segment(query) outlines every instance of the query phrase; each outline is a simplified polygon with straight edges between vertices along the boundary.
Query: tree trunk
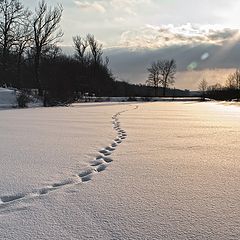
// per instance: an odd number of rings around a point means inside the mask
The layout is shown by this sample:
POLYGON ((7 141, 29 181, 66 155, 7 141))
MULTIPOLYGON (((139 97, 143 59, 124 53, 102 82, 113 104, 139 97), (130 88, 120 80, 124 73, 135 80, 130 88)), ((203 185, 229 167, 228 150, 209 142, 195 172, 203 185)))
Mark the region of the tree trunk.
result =
POLYGON ((156 98, 157 96, 158 98, 158 86, 155 86, 154 89, 155 94, 154 92, 156 98))
POLYGON ((166 95, 166 85, 164 83, 163 90, 163 97, 167 96, 166 95))
POLYGON ((6 43, 4 43, 2 55, 2 77, 1 84, 4 85, 2 84, 7 84, 6 78, 7 76, 6 72, 7 68, 7 48, 6 43))
POLYGON ((34 71, 35 69, 35 79, 37 84, 38 90, 38 95, 42 97, 43 96, 43 92, 42 85, 40 79, 40 54, 38 51, 35 56, 35 64, 34 69, 35 67, 34 71))
POLYGON ((17 72, 16 83, 16 87, 20 89, 22 87, 21 84, 22 86, 21 81, 21 65, 22 61, 21 60, 22 56, 21 53, 19 53, 17 63, 17 72))

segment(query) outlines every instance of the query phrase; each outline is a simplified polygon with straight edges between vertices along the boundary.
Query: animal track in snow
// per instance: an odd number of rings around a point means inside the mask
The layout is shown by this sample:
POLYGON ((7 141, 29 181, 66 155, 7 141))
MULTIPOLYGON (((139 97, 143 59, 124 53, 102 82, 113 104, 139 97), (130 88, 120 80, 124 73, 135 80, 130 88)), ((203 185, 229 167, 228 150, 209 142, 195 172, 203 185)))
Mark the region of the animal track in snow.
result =
MULTIPOLYGON (((108 165, 114 160, 109 157, 118 146, 120 144, 127 138, 127 134, 125 130, 121 128, 121 123, 118 117, 123 113, 130 110, 125 110, 112 115, 112 122, 113 128, 117 133, 117 135, 110 145, 106 147, 99 150, 99 154, 96 156, 94 160, 90 161, 89 167, 83 170, 77 175, 59 182, 53 183, 52 185, 41 188, 28 193, 19 193, 11 195, 0 196, 0 209, 6 205, 12 203, 26 199, 31 199, 29 198, 37 197, 48 194, 48 193, 63 187, 76 184, 88 182, 92 179, 93 175, 101 172, 107 169, 108 165)), ((133 110, 139 108, 136 106, 133 110)))
POLYGON ((97 172, 102 172, 103 171, 107 168, 107 164, 102 164, 100 165, 96 168, 97 172))
POLYGON ((25 195, 21 193, 18 193, 20 194, 6 196, 2 196, 1 198, 1 202, 3 203, 7 203, 15 201, 21 199, 25 197, 25 195))
POLYGON ((91 161, 91 166, 94 166, 92 167, 97 166, 104 163, 104 160, 102 159, 98 159, 91 161))
POLYGON ((81 179, 82 182, 86 182, 90 180, 91 180, 93 175, 96 170, 97 169, 91 168, 89 168, 83 171, 78 175, 81 179))

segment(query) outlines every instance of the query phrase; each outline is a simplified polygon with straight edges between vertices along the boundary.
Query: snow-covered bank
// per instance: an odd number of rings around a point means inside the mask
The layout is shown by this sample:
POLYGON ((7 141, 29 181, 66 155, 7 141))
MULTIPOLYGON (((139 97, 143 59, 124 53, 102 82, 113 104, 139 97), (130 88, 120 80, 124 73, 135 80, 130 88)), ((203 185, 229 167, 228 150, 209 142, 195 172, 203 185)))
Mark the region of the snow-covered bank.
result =
MULTIPOLYGON (((90 98, 85 98, 80 100, 80 102, 120 102, 134 102, 132 101, 139 102, 144 102, 148 101, 157 102, 174 101, 178 102, 195 101, 201 101, 201 97, 94 97, 90 98)), ((211 101, 211 100, 206 98, 205 100, 207 101, 211 101)))
MULTIPOLYGON (((99 103, 105 102, 106 103, 110 103, 131 102, 142 102, 151 101, 156 102, 156 101, 160 102, 164 101, 199 101, 202 99, 198 97, 86 97, 81 99, 80 99, 78 103, 76 103, 72 104, 72 106, 76 104, 83 103, 87 104, 95 102, 96 104, 99 103)), ((0 86, 0 110, 2 109, 17 108, 18 106, 18 98, 21 92, 21 91, 15 89, 1 88, 0 86)), ((26 107, 32 108, 35 107, 43 107, 43 103, 41 99, 35 95, 30 93, 26 93, 26 97, 30 100, 26 102, 26 107)))
POLYGON ((14 90, 7 89, 5 88, 1 88, 0 86, 0 108, 10 108, 15 107, 17 106, 17 102, 16 93, 14 90))
POLYGON ((142 104, 82 104, 67 108, 49 108, 0 111, 0 161, 1 166, 0 197, 29 192, 47 186, 53 186, 55 191, 49 191, 40 195, 0 204, 0 235, 2 239, 149 239, 237 239, 240 234, 239 225, 240 218, 239 209, 240 194, 239 185, 240 178, 239 171, 240 166, 239 149, 240 108, 234 108, 213 103, 186 103, 159 102, 142 104), (90 181, 80 181, 76 184, 56 185, 63 180, 83 173, 82 169, 90 165, 94 168, 101 166, 108 166, 104 171, 95 171, 82 177, 94 175, 90 181), (101 155, 113 159, 112 163, 105 163, 103 158, 95 158, 101 155))
MULTIPOLYGON (((20 95, 23 96, 22 93, 21 91, 16 89, 2 88, 0 86, 0 110, 3 109, 17 108, 18 106, 18 102, 20 95)), ((26 93, 24 96, 27 97, 26 107, 32 107, 30 108, 37 107, 42 107, 43 105, 42 101, 37 97, 34 95, 30 93, 26 93)))

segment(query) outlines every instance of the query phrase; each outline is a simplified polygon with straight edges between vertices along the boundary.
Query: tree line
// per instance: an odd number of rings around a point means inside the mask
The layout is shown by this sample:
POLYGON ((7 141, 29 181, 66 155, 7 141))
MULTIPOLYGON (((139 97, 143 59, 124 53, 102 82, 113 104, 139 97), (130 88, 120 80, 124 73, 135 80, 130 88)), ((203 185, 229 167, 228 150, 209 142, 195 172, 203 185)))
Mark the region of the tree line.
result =
POLYGON ((201 93, 202 98, 206 98, 205 97, 217 100, 232 100, 234 99, 239 100, 240 98, 240 70, 236 69, 234 73, 229 74, 224 84, 217 83, 213 85, 209 85, 206 79, 202 79, 199 84, 198 88, 201 93))

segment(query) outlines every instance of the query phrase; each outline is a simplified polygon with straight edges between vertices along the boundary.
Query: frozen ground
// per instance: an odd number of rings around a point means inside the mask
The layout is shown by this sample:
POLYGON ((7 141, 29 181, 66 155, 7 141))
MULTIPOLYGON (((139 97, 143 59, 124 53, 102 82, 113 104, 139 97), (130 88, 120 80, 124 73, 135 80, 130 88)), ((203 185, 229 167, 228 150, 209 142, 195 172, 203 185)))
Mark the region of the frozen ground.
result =
POLYGON ((214 103, 163 103, 129 104, 78 104, 68 108, 46 108, 18 110, 0 110, 0 222, 0 239, 144 239, 239 239, 240 233, 240 159, 239 155, 240 107, 226 106, 214 103))

